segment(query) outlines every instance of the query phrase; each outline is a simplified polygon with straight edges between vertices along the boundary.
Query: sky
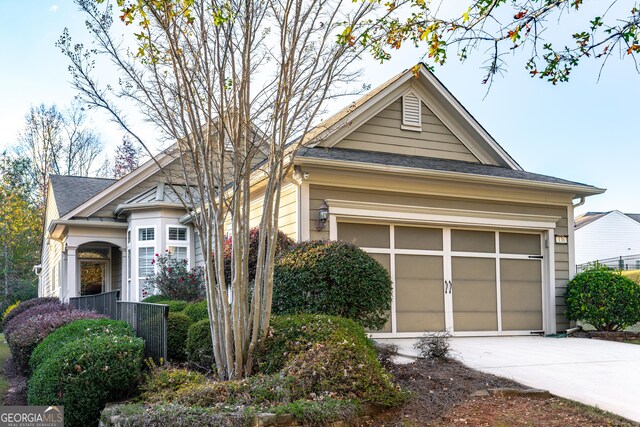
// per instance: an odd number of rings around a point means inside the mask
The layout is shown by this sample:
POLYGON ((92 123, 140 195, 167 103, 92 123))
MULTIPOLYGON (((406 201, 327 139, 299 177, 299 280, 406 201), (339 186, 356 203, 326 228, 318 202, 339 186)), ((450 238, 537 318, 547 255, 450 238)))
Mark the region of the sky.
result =
MULTIPOLYGON (((594 62, 584 63, 572 73, 570 82, 554 86, 538 79, 530 78, 524 68, 523 56, 508 58, 508 71, 497 78, 488 92, 483 80, 482 59, 478 56, 463 64, 459 63, 452 52, 450 61, 443 67, 436 67, 436 75, 494 138, 525 170, 589 184, 607 189, 606 194, 587 198, 587 202, 576 212, 618 210, 630 213, 640 213, 640 194, 635 173, 640 167, 640 147, 637 126, 639 122, 637 102, 640 97, 640 78, 631 61, 611 58, 598 80, 600 65, 594 62)), ((29 106, 54 103, 60 107, 68 106, 76 94, 69 81, 68 64, 54 44, 66 26, 76 41, 86 34, 83 17, 71 0, 0 0, 0 44, 2 51, 0 58, 0 151, 14 147, 29 106)), ((361 64, 363 71, 361 82, 374 87, 416 63, 422 50, 404 49, 394 54, 393 60, 383 64, 365 58, 361 64)), ((102 135, 107 153, 112 153, 124 134, 102 113, 91 113, 92 124, 102 135)), ((581 17, 574 16, 562 21, 561 28, 565 31, 581 17)), ((336 112, 341 104, 337 103, 331 106, 336 112)), ((353 100, 341 99, 342 104, 353 100)))

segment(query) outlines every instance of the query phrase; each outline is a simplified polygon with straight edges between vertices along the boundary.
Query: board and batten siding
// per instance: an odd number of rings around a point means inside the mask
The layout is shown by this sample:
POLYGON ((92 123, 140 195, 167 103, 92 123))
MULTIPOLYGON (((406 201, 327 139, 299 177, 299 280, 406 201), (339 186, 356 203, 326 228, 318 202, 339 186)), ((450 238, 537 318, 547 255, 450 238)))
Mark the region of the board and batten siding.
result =
POLYGON ((401 129, 402 119, 402 100, 398 99, 339 142, 335 147, 342 148, 410 155, 477 162, 479 161, 471 152, 442 122, 423 102, 422 107, 422 132, 401 129))
MULTIPOLYGON (((582 227, 575 230, 575 264, 581 264, 609 258, 640 254, 640 224, 617 210, 612 212, 582 227)), ((634 269, 638 267, 635 263, 628 267, 634 269)))
MULTIPOLYGON (((453 209, 483 212, 494 212, 551 216, 560 217, 556 225, 555 233, 561 235, 568 235, 567 206, 540 205, 493 201, 489 201, 478 199, 445 198, 445 197, 414 194, 398 193, 315 185, 310 185, 310 217, 309 223, 311 239, 329 239, 330 225, 327 221, 326 228, 322 231, 316 231, 315 223, 320 205, 326 200, 339 200, 397 205, 453 209)), ((564 314, 565 309, 564 294, 569 277, 569 245, 555 245, 555 291, 556 322, 558 330, 563 330, 569 328, 569 323, 564 314)))

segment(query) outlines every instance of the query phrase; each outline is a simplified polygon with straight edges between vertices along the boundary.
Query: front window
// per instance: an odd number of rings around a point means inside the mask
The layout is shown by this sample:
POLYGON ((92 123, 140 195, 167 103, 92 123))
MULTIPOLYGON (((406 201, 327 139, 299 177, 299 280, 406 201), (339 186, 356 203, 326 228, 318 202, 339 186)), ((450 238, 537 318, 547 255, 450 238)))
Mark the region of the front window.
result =
POLYGON ((186 260, 189 265, 189 252, 188 250, 189 246, 188 231, 187 227, 179 226, 169 226, 167 230, 167 252, 173 259, 180 262, 186 260))
POLYGON ((187 241, 187 229, 183 227, 169 227, 168 232, 168 240, 171 241, 187 241))
POLYGON ((152 227, 148 227, 146 228, 140 228, 138 231, 138 240, 141 241, 154 241, 155 239, 155 229, 152 227))

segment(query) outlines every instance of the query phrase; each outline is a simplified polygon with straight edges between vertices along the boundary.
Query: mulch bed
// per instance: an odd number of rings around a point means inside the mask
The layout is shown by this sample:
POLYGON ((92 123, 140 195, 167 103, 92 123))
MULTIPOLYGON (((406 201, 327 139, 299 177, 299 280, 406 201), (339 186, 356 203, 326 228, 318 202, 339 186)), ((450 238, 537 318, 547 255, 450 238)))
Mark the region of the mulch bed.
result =
POLYGON ((618 417, 593 408, 559 398, 547 398, 520 396, 500 396, 472 397, 473 392, 494 388, 514 388, 523 390, 528 388, 511 380, 473 370, 454 360, 429 360, 421 359, 410 364, 390 366, 390 370, 399 386, 412 393, 411 399, 404 406, 387 411, 366 425, 379 427, 388 426, 517 426, 583 427, 608 426, 632 426, 636 425, 618 417))
POLYGON ((4 371, 4 375, 7 379, 9 383, 9 388, 3 402, 5 406, 22 406, 27 405, 27 378, 21 374, 13 362, 12 358, 8 358, 5 362, 3 369, 4 371))

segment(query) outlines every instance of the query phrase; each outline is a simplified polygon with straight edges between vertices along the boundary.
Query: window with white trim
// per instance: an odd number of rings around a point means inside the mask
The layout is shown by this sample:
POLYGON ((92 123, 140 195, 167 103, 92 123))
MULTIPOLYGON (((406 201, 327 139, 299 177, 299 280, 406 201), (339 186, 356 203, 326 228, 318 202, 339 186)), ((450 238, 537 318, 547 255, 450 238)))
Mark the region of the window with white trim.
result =
POLYGON ((179 226, 168 226, 167 231, 167 247, 169 255, 177 261, 187 260, 187 264, 189 264, 189 236, 187 227, 179 226))
POLYGON ((141 241, 154 241, 155 239, 155 228, 153 227, 146 227, 144 228, 139 228, 138 231, 138 240, 141 241))

